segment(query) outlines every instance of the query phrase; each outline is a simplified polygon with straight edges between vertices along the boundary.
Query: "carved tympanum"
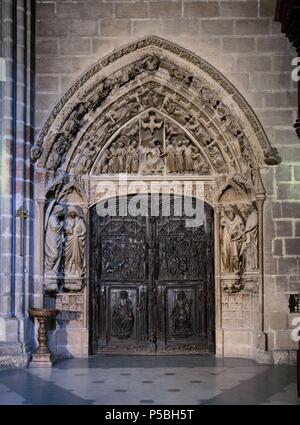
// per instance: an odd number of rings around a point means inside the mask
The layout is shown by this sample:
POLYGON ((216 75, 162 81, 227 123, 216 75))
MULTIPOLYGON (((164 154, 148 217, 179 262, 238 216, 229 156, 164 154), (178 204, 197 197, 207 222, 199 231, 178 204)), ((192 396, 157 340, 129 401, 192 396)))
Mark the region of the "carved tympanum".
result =
MULTIPOLYGON (((141 174, 179 174, 183 173, 194 174, 211 174, 211 167, 198 146, 174 123, 167 119, 156 111, 150 109, 150 111, 136 118, 135 122, 123 130, 120 135, 104 148, 98 159, 94 169, 94 174, 138 173, 141 174)), ((217 147, 207 147, 213 150, 212 155, 213 161, 217 167, 224 167, 223 158, 217 147)), ((87 145, 86 149, 88 152, 89 148, 87 145)), ((84 150, 83 155, 87 155, 84 150)))

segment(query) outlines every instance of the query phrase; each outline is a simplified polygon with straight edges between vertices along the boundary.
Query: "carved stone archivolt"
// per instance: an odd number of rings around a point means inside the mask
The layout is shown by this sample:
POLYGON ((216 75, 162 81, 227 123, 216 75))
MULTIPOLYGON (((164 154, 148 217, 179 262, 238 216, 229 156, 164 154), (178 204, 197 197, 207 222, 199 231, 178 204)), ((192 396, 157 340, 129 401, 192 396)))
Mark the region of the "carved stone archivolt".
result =
MULTIPOLYGON (((120 128, 123 124, 150 106, 162 110, 192 134, 195 139, 206 148, 208 153, 213 159, 218 172, 224 173, 231 169, 240 172, 250 164, 265 159, 267 163, 278 161, 275 150, 271 148, 262 129, 247 104, 229 83, 210 66, 177 46, 155 37, 150 37, 117 52, 96 65, 69 90, 46 123, 34 148, 32 156, 35 160, 40 156, 38 165, 53 171, 61 169, 85 173, 89 172, 92 163, 99 151, 120 128), (132 56, 136 59, 117 70, 118 59, 132 56), (101 78, 104 67, 112 68, 111 76, 101 78), (78 164, 74 150, 85 158, 78 164), (183 57, 186 63, 191 62, 188 70, 184 68, 183 57)), ((149 121, 150 126, 155 130, 155 121, 149 121)))
MULTIPOLYGON (((63 115, 64 123, 68 118, 73 122, 67 127, 75 131, 76 127, 81 125, 82 120, 86 117, 85 108, 94 109, 100 106, 116 88, 120 88, 134 80, 143 73, 155 73, 161 67, 167 70, 171 80, 179 82, 187 88, 198 82, 197 76, 201 74, 211 81, 215 86, 219 85, 229 96, 236 97, 235 102, 243 113, 248 116, 247 120, 256 134, 261 131, 259 142, 267 157, 276 156, 276 152, 271 148, 263 131, 258 121, 244 100, 232 85, 214 68, 202 59, 180 47, 158 37, 150 36, 124 47, 109 55, 89 69, 86 74, 73 85, 57 104, 41 132, 38 140, 33 150, 34 159, 47 152, 44 148, 45 138, 49 133, 50 129, 56 121, 58 116, 63 115), (128 57, 130 64, 116 71, 116 63, 122 59, 123 64, 128 57), (188 65, 189 71, 180 67, 176 64, 183 61, 188 65), (82 101, 74 103, 74 95, 79 93, 82 101), (171 56, 174 61, 167 61, 171 56), (108 70, 114 68, 114 73, 108 70), (103 76, 111 74, 110 78, 103 76), (198 71, 193 73, 191 69, 198 71), (66 104, 68 108, 64 111, 66 104)), ((215 109, 222 119, 227 122, 232 131, 239 131, 239 126, 227 108, 220 100, 218 94, 211 91, 210 87, 204 85, 201 89, 201 97, 208 107, 215 109)))

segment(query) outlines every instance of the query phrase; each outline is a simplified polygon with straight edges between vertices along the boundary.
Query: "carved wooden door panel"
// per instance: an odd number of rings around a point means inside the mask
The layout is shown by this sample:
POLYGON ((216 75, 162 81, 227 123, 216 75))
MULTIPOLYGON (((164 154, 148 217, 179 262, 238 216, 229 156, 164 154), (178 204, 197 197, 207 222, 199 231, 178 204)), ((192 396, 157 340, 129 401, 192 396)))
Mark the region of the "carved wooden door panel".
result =
MULTIPOLYGON (((194 352, 206 353, 214 351, 214 313, 212 211, 205 206, 202 224, 198 227, 186 227, 186 216, 174 216, 174 201, 171 202, 171 216, 129 216, 99 217, 94 209, 91 213, 91 309, 91 353, 111 352, 128 353, 171 353, 194 352)), ((145 205, 149 206, 149 199, 145 197, 145 205)))
POLYGON ((177 204, 177 211, 184 210, 183 198, 175 198, 172 204, 170 217, 160 216, 156 218, 155 235, 155 283, 158 313, 156 334, 157 338, 157 351, 171 353, 191 352, 214 353, 214 295, 213 240, 213 212, 207 205, 203 204, 202 216, 197 226, 190 226, 191 222, 189 217, 184 215, 176 216, 175 208, 177 204))
POLYGON ((99 217, 95 207, 92 211, 91 228, 91 328, 91 344, 92 352, 136 352, 149 350, 151 345, 149 338, 149 283, 147 266, 148 262, 148 237, 149 233, 147 216, 121 216, 119 209, 116 210, 117 216, 99 217))

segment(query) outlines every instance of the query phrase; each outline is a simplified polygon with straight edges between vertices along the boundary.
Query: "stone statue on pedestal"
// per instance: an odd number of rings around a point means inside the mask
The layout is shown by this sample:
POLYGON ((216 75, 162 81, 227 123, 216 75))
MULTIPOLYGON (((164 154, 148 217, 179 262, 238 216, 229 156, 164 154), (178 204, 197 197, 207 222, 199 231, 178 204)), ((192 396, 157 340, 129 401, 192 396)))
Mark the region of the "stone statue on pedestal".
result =
POLYGON ((64 258, 64 270, 65 274, 75 275, 80 277, 83 273, 84 267, 84 253, 86 233, 86 227, 82 217, 79 210, 74 207, 70 207, 68 210, 65 226, 65 235, 64 258))
POLYGON ((51 213, 46 226, 45 243, 45 261, 44 265, 45 275, 45 286, 48 291, 57 291, 58 287, 57 280, 60 276, 60 271, 63 248, 64 237, 63 232, 63 223, 64 211, 63 207, 59 205, 55 205, 51 213))
POLYGON ((221 256, 223 272, 233 273, 239 271, 239 239, 242 234, 244 226, 243 220, 232 205, 230 205, 224 208, 224 214, 221 220, 221 256))

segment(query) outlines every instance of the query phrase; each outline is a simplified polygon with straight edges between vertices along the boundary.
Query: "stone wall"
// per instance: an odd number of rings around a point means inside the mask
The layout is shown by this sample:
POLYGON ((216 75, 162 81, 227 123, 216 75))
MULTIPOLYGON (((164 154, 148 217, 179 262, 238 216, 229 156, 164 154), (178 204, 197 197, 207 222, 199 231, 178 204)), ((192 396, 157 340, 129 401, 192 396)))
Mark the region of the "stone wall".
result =
POLYGON ((274 22, 275 0, 221 1, 193 1, 185 0, 163 1, 127 1, 109 0, 88 1, 42 0, 36 2, 37 23, 36 58, 36 132, 67 87, 89 66, 114 49, 149 34, 161 36, 194 52, 215 66, 236 86, 252 107, 263 124, 272 145, 278 148, 282 161, 281 166, 265 168, 263 175, 268 197, 265 209, 265 258, 266 318, 265 325, 268 336, 269 350, 276 350, 275 361, 282 361, 282 352, 297 347, 290 338, 291 318, 288 307, 289 293, 300 292, 300 266, 299 262, 300 246, 300 145, 292 127, 296 117, 297 92, 296 85, 291 78, 291 60, 297 54, 280 31, 280 24, 274 22))
POLYGON ((0 38, 1 44, 1 54, 6 60, 6 81, 0 83, 0 95, 1 99, 0 118, 1 143, 0 162, 1 175, 0 190, 0 343, 0 365, 23 365, 27 363, 26 353, 31 349, 33 325, 28 319, 27 311, 29 306, 33 301, 33 236, 32 232, 34 215, 33 195, 33 169, 30 159, 30 150, 34 135, 34 92, 33 88, 34 80, 34 56, 33 52, 35 47, 34 13, 33 2, 22 0, 3 0, 0 4, 1 14, 0 38), (19 215, 23 212, 27 217, 24 221, 19 215), (21 224, 23 220, 23 231, 21 231, 21 224))

